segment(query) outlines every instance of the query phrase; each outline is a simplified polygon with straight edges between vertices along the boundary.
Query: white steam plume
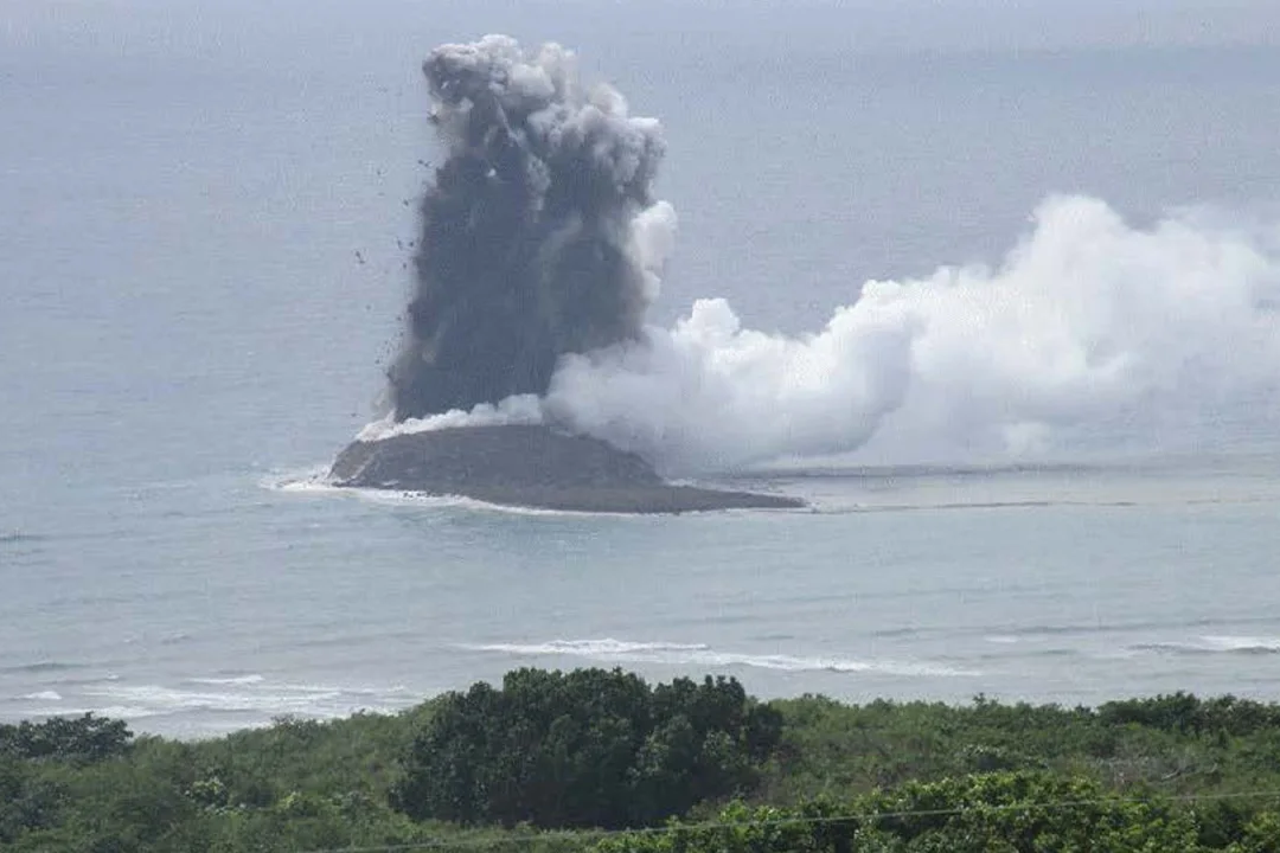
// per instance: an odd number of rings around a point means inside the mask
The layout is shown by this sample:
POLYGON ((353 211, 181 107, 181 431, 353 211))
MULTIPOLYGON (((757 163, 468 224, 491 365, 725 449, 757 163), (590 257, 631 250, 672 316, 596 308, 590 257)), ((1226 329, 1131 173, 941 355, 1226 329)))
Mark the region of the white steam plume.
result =
POLYGON ((1045 451, 1083 434, 1156 440, 1162 431, 1213 430, 1232 418, 1255 432, 1275 422, 1280 362, 1280 230, 1232 229, 1173 215, 1147 230, 1129 226, 1101 200, 1060 196, 1046 201, 1035 214, 1035 228, 995 270, 942 268, 926 280, 868 282, 855 302, 837 309, 822 331, 794 338, 744 329, 725 300, 700 300, 673 329, 648 328, 644 340, 563 358, 542 407, 549 420, 641 453, 670 473, 735 470, 777 458, 836 454, 857 450, 870 440, 900 455, 931 458, 1045 451))
MULTIPOLYGON (((370 435, 475 424, 544 422, 599 437, 643 455, 665 472, 694 474, 738 470, 777 459, 845 454, 869 446, 895 459, 936 461, 1025 455, 1121 441, 1194 443, 1199 435, 1269 433, 1280 412, 1280 228, 1229 226, 1189 214, 1169 216, 1148 229, 1131 226, 1101 200, 1055 196, 1036 210, 1033 228, 996 269, 944 267, 924 280, 866 282, 852 304, 838 307, 822 330, 796 337, 745 329, 724 299, 700 299, 672 329, 647 326, 640 339, 561 358, 545 398, 523 395, 472 411, 397 424, 372 425, 370 435)), ((674 234, 674 212, 663 204, 636 217, 628 247, 652 294, 674 234)))
POLYGON ((1280 415, 1280 229, 1223 224, 1183 213, 1143 228, 1131 226, 1100 200, 1078 197, 1051 198, 1036 211, 1033 229, 996 268, 944 268, 922 280, 850 282, 850 304, 837 308, 822 330, 798 337, 746 329, 723 299, 700 300, 673 329, 645 326, 645 312, 660 291, 662 266, 674 243, 675 211, 651 192, 664 147, 659 123, 631 115, 622 96, 608 87, 582 88, 570 53, 552 44, 530 52, 502 35, 442 46, 424 62, 437 133, 446 155, 423 194, 415 287, 401 351, 389 371, 392 415, 361 433, 366 441, 395 433, 483 424, 542 423, 591 434, 640 453, 668 474, 729 471, 780 459, 860 453, 863 461, 964 461, 1132 445, 1186 448, 1199 442, 1269 438, 1280 415))

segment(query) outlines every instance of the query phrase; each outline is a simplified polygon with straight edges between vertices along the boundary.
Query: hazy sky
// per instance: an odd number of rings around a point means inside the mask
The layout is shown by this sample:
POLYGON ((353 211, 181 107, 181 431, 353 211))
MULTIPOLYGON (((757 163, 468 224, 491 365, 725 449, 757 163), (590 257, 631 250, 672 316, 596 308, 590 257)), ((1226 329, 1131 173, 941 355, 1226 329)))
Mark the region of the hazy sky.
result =
POLYGON ((867 0, 651 0, 642 3, 623 0, 382 0, 364 3, 226 0, 215 3, 165 0, 0 0, 0 44, 14 50, 192 57, 263 57, 277 51, 285 59, 301 48, 324 55, 366 54, 422 38, 470 39, 486 31, 507 31, 526 39, 557 39, 576 44, 614 38, 669 38, 673 32, 731 45, 795 38, 813 47, 875 51, 914 49, 1058 49, 1067 47, 1280 44, 1280 4, 1270 0, 867 0))

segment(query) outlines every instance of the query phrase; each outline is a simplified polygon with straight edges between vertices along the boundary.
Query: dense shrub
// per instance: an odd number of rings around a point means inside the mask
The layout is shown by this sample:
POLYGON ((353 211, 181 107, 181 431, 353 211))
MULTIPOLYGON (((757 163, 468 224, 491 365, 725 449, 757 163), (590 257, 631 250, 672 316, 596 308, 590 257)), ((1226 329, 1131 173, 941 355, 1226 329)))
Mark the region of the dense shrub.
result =
POLYGON ((127 747, 132 736, 124 721, 107 719, 87 713, 80 717, 54 717, 39 723, 24 721, 16 725, 0 724, 0 755, 6 754, 19 759, 45 759, 95 761, 122 754, 127 747))
POLYGON ((52 827, 57 823, 62 793, 54 783, 41 778, 23 762, 0 755, 0 850, 24 833, 52 827))
POLYGON ((0 726, 0 849, 7 853, 288 853, 324 849, 397 848, 584 853, 588 850, 707 853, 890 853, 965 853, 978 850, 1078 853, 1280 853, 1280 797, 1264 795, 1280 789, 1280 706, 1228 697, 1201 699, 1181 694, 1108 703, 1097 709, 998 703, 982 697, 967 705, 880 700, 857 706, 815 696, 757 705, 732 680, 679 681, 651 688, 633 675, 595 670, 567 675, 529 671, 512 674, 500 689, 478 685, 466 694, 440 697, 398 715, 361 714, 329 722, 282 719, 269 727, 191 743, 150 736, 131 739, 123 723, 91 717, 0 726), (585 823, 650 823, 683 811, 688 823, 602 838, 594 831, 540 829, 489 810, 491 798, 509 808, 537 807, 585 823), (409 804, 414 787, 470 793, 470 828, 442 820, 415 820, 391 806, 409 804), (746 794, 745 802, 720 810, 728 791, 746 794))
POLYGON ((890 853, 965 853, 1067 851, 1102 853, 1192 853, 1199 850, 1196 822, 1191 814, 1161 800, 1139 801, 1109 793, 1096 783, 1035 773, 1000 773, 971 776, 929 783, 911 782, 891 791, 872 793, 844 804, 821 800, 790 808, 730 806, 711 822, 674 827, 662 833, 624 835, 603 840, 596 853, 890 853))
POLYGON ((737 680, 709 677, 699 684, 685 678, 652 688, 636 675, 595 669, 565 673, 525 669, 507 674, 500 691, 484 683, 444 698, 411 749, 404 778, 394 791, 396 804, 414 819, 434 818, 467 824, 528 822, 541 827, 618 827, 647 825, 684 812, 697 803, 751 789, 756 779, 756 768, 778 742, 781 726, 779 713, 748 698, 737 680))
POLYGON ((1223 733, 1236 736, 1248 735, 1264 729, 1280 729, 1280 707, 1238 698, 1230 695, 1202 701, 1191 694, 1179 692, 1169 695, 1109 702, 1098 708, 1098 718, 1108 725, 1133 724, 1179 734, 1223 733))

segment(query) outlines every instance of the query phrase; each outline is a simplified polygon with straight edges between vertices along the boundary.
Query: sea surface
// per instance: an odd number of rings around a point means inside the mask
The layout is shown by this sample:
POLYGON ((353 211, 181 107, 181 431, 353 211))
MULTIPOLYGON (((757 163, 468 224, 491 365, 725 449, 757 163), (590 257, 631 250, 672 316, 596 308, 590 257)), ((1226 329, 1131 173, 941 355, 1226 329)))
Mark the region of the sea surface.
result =
MULTIPOLYGON (((967 701, 972 696, 1085 704, 1176 689, 1280 699, 1280 453, 1266 428, 1248 430, 1248 442, 1091 443, 1088 457, 790 460, 731 482, 808 497, 811 510, 622 517, 502 510, 458 500, 336 492, 315 477, 373 415, 407 290, 413 206, 433 155, 415 63, 435 44, 505 28, 526 40, 567 34, 587 73, 608 79, 666 126, 668 150, 659 190, 681 213, 681 234, 653 321, 668 324, 700 296, 726 296, 749 325, 793 334, 818 327, 868 279, 926 275, 941 264, 994 263, 1027 231, 1029 214, 1051 193, 1098 196, 1139 227, 1171 209, 1197 207, 1274 222, 1280 206, 1280 55, 1272 48, 1106 46, 1051 50, 856 50, 825 40, 751 38, 659 20, 629 31, 576 19, 505 20, 491 9, 483 19, 379 16, 260 29, 223 12, 203 36, 184 18, 163 38, 154 19, 100 21, 91 32, 59 18, 9 30, 0 55, 0 722, 88 711, 126 719, 139 731, 201 737, 287 715, 330 716, 397 709, 518 667, 620 666, 653 677, 730 673, 756 694, 967 701)), ((1245 410, 1222 418, 1270 426, 1245 410)))

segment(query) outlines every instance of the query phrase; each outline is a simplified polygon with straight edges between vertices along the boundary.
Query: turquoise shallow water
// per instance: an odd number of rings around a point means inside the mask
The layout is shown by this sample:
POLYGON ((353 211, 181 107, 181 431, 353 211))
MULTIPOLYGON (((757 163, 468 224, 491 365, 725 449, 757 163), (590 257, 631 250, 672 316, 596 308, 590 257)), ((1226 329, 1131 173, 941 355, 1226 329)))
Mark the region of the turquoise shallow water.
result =
MULTIPOLYGON (((429 158, 414 62, 434 42, 476 35, 414 17, 412 28, 364 21, 388 49, 319 51, 300 43, 175 43, 142 57, 74 41, 0 53, 0 99, 9 117, 0 144, 0 616, 0 720, 89 710, 125 717, 139 730, 196 735, 264 722, 279 714, 336 715, 360 708, 389 709, 520 666, 619 665, 657 677, 731 672, 762 696, 823 692, 842 697, 1001 698, 1077 702, 1179 689, 1280 698, 1280 585, 1274 567, 1280 487, 1266 398, 1219 414, 1229 429, 1213 438, 1163 434, 1160 446, 1098 426, 1083 456, 1017 463, 951 451, 947 457, 790 465, 744 482, 811 498, 815 511, 628 518, 509 512, 453 501, 335 494, 307 480, 366 422, 396 335, 421 158, 429 158)), ((658 33, 587 31, 563 21, 587 59, 666 124, 669 150, 660 190, 682 213, 678 249, 653 319, 666 323, 700 295, 727 295, 748 324, 789 331, 816 328, 868 278, 925 274, 942 263, 998 259, 1049 192, 1093 192, 1140 224, 1168 207, 1201 204, 1262 216, 1280 200, 1274 149, 1280 106, 1275 53, 1243 49, 878 56, 851 61, 825 47, 727 44, 652 58, 658 33)), ((517 34, 556 35, 552 19, 517 34)))

